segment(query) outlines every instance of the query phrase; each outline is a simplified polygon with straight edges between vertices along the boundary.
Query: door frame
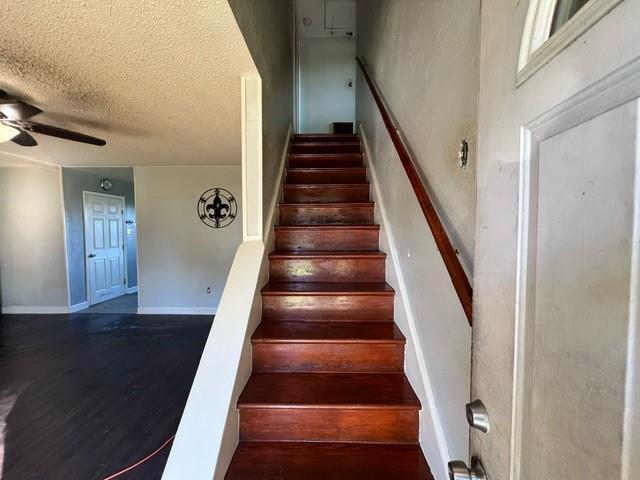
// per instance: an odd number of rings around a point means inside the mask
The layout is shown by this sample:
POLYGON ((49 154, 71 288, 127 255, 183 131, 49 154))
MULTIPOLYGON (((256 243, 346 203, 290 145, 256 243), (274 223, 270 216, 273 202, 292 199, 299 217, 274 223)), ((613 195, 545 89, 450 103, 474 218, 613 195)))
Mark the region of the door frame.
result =
MULTIPOLYGON (((532 320, 534 316, 533 298, 535 298, 535 267, 537 248, 537 210, 539 146, 543 141, 640 97, 640 56, 629 63, 617 69, 551 109, 521 128, 521 144, 518 227, 517 269, 512 412, 510 464, 510 479, 517 480, 521 478, 520 468, 523 452, 522 444, 525 404, 530 386, 527 382, 528 361, 532 350, 532 320)), ((640 187, 636 184, 634 198, 633 258, 640 258, 640 217, 640 187)), ((640 284, 638 266, 632 260, 632 286, 640 284)), ((634 311, 629 314, 637 316, 640 305, 636 302, 631 302, 634 311)), ((636 164, 636 183, 640 178, 640 166, 636 164)), ((639 360, 629 358, 627 366, 639 360)), ((639 354, 630 349, 630 356, 639 354)), ((625 430, 629 420, 625 418, 625 430)), ((632 375, 628 368, 627 375, 632 375)), ((630 342, 633 336, 630 331, 630 342)))
POLYGON ((124 293, 119 296, 123 296, 127 294, 129 284, 128 279, 128 255, 126 238, 125 233, 126 226, 125 222, 124 211, 126 207, 126 198, 123 196, 83 190, 83 228, 84 250, 85 278, 86 300, 89 306, 95 305, 91 303, 90 286, 89 261, 87 254, 88 249, 86 232, 87 224, 87 194, 120 200, 122 204, 121 214, 122 228, 123 256, 123 261, 124 279, 125 283, 124 288, 124 293))

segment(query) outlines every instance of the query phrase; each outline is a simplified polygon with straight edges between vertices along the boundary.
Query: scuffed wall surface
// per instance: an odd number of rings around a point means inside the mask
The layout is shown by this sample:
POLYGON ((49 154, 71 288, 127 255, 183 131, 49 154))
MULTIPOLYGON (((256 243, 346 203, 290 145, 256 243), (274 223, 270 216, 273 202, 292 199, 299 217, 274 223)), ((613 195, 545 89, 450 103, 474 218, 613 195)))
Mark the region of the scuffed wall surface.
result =
MULTIPOLYGON (((429 185, 437 210, 468 273, 473 271, 475 212, 475 153, 477 120, 479 33, 480 0, 415 0, 396 2, 381 0, 360 0, 358 4, 358 55, 365 59, 404 135, 429 185), (470 165, 464 170, 459 169, 457 155, 459 143, 465 137, 470 143, 470 165)), ((376 130, 372 125, 378 114, 363 77, 358 76, 357 120, 365 125, 373 145, 379 136, 387 136, 386 132, 376 130)), ((425 234, 416 228, 414 221, 403 216, 399 204, 397 222, 403 225, 407 236, 413 236, 417 241, 425 234)), ((386 155, 377 159, 382 165, 397 161, 393 156, 386 155)), ((415 195, 397 199, 402 202, 415 201, 415 195)), ((393 186, 394 179, 383 176, 383 182, 393 186)))
POLYGON ((268 212, 274 193, 276 177, 288 128, 293 121, 293 0, 266 1, 244 0, 228 0, 262 79, 263 170, 263 222, 267 222, 268 212))
POLYGON ((0 267, 1 305, 13 307, 68 307, 68 292, 65 265, 62 208, 62 193, 59 167, 0 167, 0 267))

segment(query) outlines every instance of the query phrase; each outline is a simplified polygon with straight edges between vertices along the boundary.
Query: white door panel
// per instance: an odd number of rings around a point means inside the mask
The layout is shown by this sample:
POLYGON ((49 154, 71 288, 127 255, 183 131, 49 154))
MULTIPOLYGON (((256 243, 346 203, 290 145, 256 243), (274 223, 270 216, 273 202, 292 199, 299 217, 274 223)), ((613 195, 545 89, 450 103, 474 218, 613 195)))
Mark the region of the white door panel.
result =
MULTIPOLYGON (((480 457, 490 480, 632 480, 640 458, 639 412, 638 304, 640 279, 640 105, 640 46, 637 22, 640 0, 616 2, 561 52, 547 50, 546 67, 533 70, 517 84, 516 46, 507 43, 520 41, 525 18, 491 3, 483 4, 483 44, 479 111, 478 220, 476 236, 472 395, 486 404, 491 424, 490 433, 471 432, 471 455, 480 457)), ((557 34, 567 36, 586 21, 578 16, 557 34)), ((596 10, 606 2, 589 0, 590 9, 596 10)), ((531 0, 530 5, 556 5, 552 2, 531 0)), ((521 2, 518 12, 524 15, 529 2, 521 2)))
POLYGON ((123 223, 124 198, 85 192, 85 242, 86 248, 89 297, 90 304, 94 304, 111 299, 124 294, 126 290, 124 264, 124 246, 123 223))

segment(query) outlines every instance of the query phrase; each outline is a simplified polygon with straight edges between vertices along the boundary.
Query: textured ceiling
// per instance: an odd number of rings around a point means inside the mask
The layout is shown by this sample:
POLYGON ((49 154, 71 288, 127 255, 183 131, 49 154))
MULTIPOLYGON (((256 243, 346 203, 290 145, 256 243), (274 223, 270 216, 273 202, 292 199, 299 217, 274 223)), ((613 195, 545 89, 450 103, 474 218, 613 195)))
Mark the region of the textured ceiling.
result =
POLYGON ((107 147, 97 147, 36 135, 39 146, 31 148, 20 147, 12 143, 0 143, 0 156, 12 161, 24 157, 39 161, 69 166, 239 164, 241 152, 240 95, 240 76, 257 72, 227 0, 31 0, 23 2, 0 1, 0 72, 0 87, 45 111, 33 120, 75 130, 106 139, 107 147))

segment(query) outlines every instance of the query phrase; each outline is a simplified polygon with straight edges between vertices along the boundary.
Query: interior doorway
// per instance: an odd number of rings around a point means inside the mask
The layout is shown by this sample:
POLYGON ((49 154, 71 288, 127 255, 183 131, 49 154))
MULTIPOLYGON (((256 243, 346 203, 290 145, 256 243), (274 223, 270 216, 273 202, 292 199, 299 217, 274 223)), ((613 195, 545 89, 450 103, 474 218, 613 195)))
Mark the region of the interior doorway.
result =
POLYGON ((298 0, 296 4, 296 77, 298 133, 332 133, 334 122, 354 124, 355 120, 356 56, 357 51, 356 30, 356 2, 352 0, 298 0))
POLYGON ((84 191, 83 195, 84 215, 84 225, 87 289, 89 304, 94 305, 124 295, 126 290, 125 247, 124 226, 125 197, 84 191))
POLYGON ((67 267, 71 311, 85 313, 137 313, 138 303, 136 217, 133 167, 92 168, 63 168, 62 174, 63 178, 67 267))

